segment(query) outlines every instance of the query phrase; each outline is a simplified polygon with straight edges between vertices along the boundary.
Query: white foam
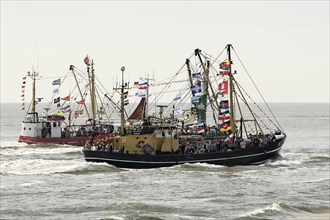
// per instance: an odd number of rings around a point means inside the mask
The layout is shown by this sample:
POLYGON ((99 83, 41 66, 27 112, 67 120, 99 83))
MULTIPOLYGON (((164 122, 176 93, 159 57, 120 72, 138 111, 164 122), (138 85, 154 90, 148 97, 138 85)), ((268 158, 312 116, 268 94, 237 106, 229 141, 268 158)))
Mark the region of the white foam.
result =
POLYGON ((0 161, 0 173, 3 175, 31 175, 50 174, 63 172, 74 171, 83 168, 88 165, 85 161, 69 160, 50 160, 36 159, 31 160, 26 160, 4 161, 0 161))
POLYGON ((81 148, 79 147, 74 147, 70 146, 65 147, 61 146, 57 147, 45 147, 47 146, 39 147, 31 147, 21 146, 23 147, 15 148, 6 148, 1 150, 1 155, 8 156, 13 155, 17 155, 17 156, 21 155, 40 154, 59 154, 64 153, 77 152, 81 151, 81 148))
POLYGON ((270 205, 265 207, 254 210, 246 214, 241 215, 240 217, 252 217, 257 215, 262 214, 268 211, 281 211, 281 208, 279 203, 274 203, 270 205))

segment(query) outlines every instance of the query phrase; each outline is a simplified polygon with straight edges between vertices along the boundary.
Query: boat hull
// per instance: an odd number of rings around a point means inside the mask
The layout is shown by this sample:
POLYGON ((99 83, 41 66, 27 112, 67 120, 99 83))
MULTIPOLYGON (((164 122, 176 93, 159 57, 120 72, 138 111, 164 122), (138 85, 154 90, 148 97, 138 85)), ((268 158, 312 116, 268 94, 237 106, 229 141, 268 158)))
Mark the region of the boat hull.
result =
POLYGON ((201 154, 183 154, 149 155, 128 154, 103 151, 83 150, 85 160, 91 162, 104 162, 122 168, 154 168, 174 166, 175 165, 189 163, 204 163, 229 166, 242 165, 246 165, 260 163, 278 156, 285 139, 285 138, 269 143, 268 146, 245 149, 241 149, 232 151, 218 152, 213 152, 201 154))
MULTIPOLYGON (((92 139, 92 136, 69 137, 65 138, 48 138, 32 137, 20 135, 19 138, 18 142, 20 142, 30 144, 61 144, 77 146, 83 146, 87 143, 86 142, 92 139)), ((99 134, 101 135, 96 135, 93 140, 96 140, 107 139, 107 143, 111 143, 113 139, 114 134, 99 134)))

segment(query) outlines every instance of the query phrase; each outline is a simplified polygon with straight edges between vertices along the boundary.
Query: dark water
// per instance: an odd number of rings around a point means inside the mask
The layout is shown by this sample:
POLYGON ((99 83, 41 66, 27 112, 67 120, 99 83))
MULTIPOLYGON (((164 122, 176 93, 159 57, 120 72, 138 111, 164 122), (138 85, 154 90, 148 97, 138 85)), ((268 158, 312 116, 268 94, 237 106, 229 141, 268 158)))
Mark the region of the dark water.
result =
POLYGON ((19 110, 19 104, 1 104, 1 197, 0 201, 1 219, 330 219, 330 158, 329 135, 329 104, 272 104, 271 107, 288 136, 281 153, 282 159, 270 161, 263 165, 228 167, 202 164, 182 165, 167 168, 143 170, 121 169, 104 164, 89 163, 85 162, 80 148, 67 146, 36 146, 17 143, 22 115, 19 110))

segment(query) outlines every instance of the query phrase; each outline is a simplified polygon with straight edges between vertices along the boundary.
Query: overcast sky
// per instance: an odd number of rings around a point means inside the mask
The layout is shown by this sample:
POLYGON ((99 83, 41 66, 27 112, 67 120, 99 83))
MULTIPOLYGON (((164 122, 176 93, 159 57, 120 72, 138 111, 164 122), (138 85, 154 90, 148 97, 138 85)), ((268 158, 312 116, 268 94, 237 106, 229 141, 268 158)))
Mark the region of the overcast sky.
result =
MULTIPOLYGON (((67 73, 70 63, 83 70, 83 60, 87 53, 94 59, 97 76, 109 90, 113 87, 115 78, 120 76, 120 66, 126 66, 127 80, 134 81, 140 76, 144 76, 149 73, 154 73, 156 80, 161 80, 173 74, 183 65, 186 58, 197 48, 214 55, 219 54, 226 44, 231 43, 268 102, 329 102, 329 1, 271 1, 267 2, 257 1, 100 1, 44 1, 1 1, 1 102, 21 102, 21 94, 22 76, 34 66, 38 67, 40 73, 44 78, 61 76, 67 73)), ((42 82, 38 89, 39 94, 52 86, 42 82)))

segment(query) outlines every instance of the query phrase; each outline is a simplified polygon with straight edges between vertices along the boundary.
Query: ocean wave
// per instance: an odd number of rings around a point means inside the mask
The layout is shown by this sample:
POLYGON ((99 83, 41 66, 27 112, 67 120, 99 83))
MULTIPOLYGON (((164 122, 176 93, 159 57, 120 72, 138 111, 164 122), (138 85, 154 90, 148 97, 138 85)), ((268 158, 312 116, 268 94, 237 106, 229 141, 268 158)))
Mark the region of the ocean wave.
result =
POLYGON ((321 205, 313 205, 309 204, 301 205, 295 205, 287 204, 280 202, 277 203, 273 203, 270 205, 260 208, 254 210, 250 212, 241 215, 236 219, 256 218, 260 219, 259 218, 267 216, 272 216, 276 215, 279 216, 283 216, 283 218, 298 219, 317 219, 321 220, 326 219, 328 220, 330 215, 330 208, 329 206, 321 205))
POLYGON ((55 146, 57 147, 52 146, 52 147, 45 145, 40 146, 32 145, 24 145, 17 147, 13 147, 1 148, 1 155, 5 156, 9 156, 13 155, 18 156, 28 155, 35 154, 41 155, 42 154, 48 154, 52 155, 57 154, 72 154, 81 153, 81 149, 80 147, 66 146, 55 146))
POLYGON ((271 215, 269 214, 277 213, 283 211, 282 207, 281 207, 280 203, 273 203, 273 204, 260 208, 254 210, 245 214, 240 215, 238 219, 242 219, 248 217, 256 217, 261 215, 264 214, 271 215))
POLYGON ((3 175, 41 175, 58 173, 65 172, 78 169, 80 167, 85 165, 85 162, 74 160, 55 160, 33 159, 29 160, 21 159, 20 160, 2 161, 0 163, 0 174, 3 175))

